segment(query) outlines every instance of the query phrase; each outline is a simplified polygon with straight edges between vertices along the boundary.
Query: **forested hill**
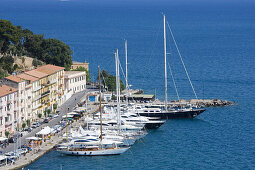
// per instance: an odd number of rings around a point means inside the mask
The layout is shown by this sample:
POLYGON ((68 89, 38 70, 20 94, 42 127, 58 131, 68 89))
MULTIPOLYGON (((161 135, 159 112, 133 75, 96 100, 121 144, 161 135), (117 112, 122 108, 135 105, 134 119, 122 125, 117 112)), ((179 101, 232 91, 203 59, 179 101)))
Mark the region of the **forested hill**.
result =
POLYGON ((15 55, 20 56, 28 56, 42 61, 48 64, 53 64, 59 66, 64 66, 68 71, 72 63, 72 59, 70 47, 63 42, 57 39, 45 39, 43 35, 35 34, 31 31, 27 29, 24 29, 20 26, 14 26, 10 21, 1 19, 0 22, 0 53, 3 55, 0 55, 0 69, 7 71, 11 75, 11 71, 15 71, 15 68, 9 68, 10 69, 3 68, 3 65, 9 64, 9 67, 13 67, 12 59, 9 57, 15 55))

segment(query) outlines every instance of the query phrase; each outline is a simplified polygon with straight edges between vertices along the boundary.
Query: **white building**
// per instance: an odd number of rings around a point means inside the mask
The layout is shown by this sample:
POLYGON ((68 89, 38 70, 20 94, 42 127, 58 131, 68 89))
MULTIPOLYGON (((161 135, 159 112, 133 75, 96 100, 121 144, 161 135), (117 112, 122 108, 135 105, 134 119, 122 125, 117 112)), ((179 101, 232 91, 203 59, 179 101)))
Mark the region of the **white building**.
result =
POLYGON ((17 106, 18 110, 17 114, 18 120, 17 120, 19 124, 18 126, 20 127, 23 120, 23 123, 26 119, 27 121, 27 116, 28 116, 26 111, 27 105, 27 100, 28 96, 26 96, 26 81, 23 79, 15 75, 10 75, 12 76, 5 77, 5 81, 6 80, 4 84, 12 87, 17 89, 17 98, 18 96, 17 102, 17 106))
POLYGON ((16 89, 9 86, 4 85, 0 85, 0 136, 5 136, 5 132, 7 131, 10 133, 8 134, 13 134, 15 132, 15 128, 17 127, 17 104, 17 91, 16 89))
POLYGON ((86 88, 86 72, 84 71, 65 71, 64 77, 64 81, 66 94, 70 94, 72 95, 81 91, 85 90, 86 88))

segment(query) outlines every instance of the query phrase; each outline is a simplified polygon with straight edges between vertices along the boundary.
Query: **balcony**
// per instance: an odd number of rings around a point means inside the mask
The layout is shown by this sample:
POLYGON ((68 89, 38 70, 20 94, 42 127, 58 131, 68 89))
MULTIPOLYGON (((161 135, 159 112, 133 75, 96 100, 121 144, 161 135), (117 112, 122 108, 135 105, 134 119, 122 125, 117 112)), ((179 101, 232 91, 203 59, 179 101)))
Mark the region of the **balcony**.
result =
POLYGON ((41 98, 42 97, 46 96, 50 94, 50 90, 47 91, 41 94, 41 98))
POLYGON ((32 110, 36 110, 40 107, 42 106, 40 102, 39 104, 35 105, 35 108, 34 106, 32 110))
POLYGON ((41 95, 36 95, 33 99, 33 101, 35 101, 41 98, 41 95))
POLYGON ((49 84, 53 84, 57 82, 57 79, 54 79, 50 81, 49 80, 49 84))
POLYGON ((41 86, 36 86, 33 90, 33 91, 37 91, 41 89, 41 86))

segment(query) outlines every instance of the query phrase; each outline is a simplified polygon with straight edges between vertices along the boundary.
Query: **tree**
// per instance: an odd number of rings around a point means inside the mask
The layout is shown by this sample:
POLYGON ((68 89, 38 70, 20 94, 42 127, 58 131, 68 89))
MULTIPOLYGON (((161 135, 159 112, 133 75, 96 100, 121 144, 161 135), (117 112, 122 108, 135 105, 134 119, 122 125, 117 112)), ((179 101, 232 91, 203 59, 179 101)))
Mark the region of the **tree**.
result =
POLYGON ((38 61, 35 57, 35 60, 34 58, 32 62, 33 66, 37 67, 38 65, 38 61))
POLYGON ((1 79, 7 76, 7 72, 5 71, 1 68, 0 69, 0 79, 1 79))
POLYGON ((30 119, 27 119, 26 122, 28 127, 30 127, 30 119))
POLYGON ((10 74, 18 67, 16 65, 14 68, 13 64, 14 62, 14 58, 9 54, 5 54, 4 56, 0 58, 0 66, 2 66, 2 69, 5 70, 10 74))
MULTIPOLYGON (((108 88, 109 91, 116 91, 116 76, 110 75, 111 76, 107 76, 109 77, 105 79, 105 83, 108 88)), ((120 80, 120 89, 121 91, 125 89, 125 86, 122 80, 120 80)))
POLYGON ((53 64, 61 66, 63 66, 68 70, 70 69, 72 62, 72 56, 71 58, 72 51, 70 50, 70 46, 67 45, 63 42, 59 40, 55 39, 44 39, 42 42, 41 46, 42 50, 42 54, 39 59, 49 64, 53 64))
POLYGON ((75 68, 77 69, 73 69, 73 71, 85 71, 86 73, 86 82, 90 82, 90 75, 89 71, 85 68, 80 66, 80 67, 75 68))
POLYGON ((46 119, 47 115, 47 110, 45 108, 44 112, 44 116, 46 119))
POLYGON ((23 131, 24 130, 26 126, 26 123, 23 123, 22 126, 23 131))
MULTIPOLYGON (((106 82, 105 81, 110 75, 106 70, 102 70, 100 74, 100 78, 102 85, 103 83, 104 89, 106 86, 106 82)), ((99 80, 99 77, 97 77, 97 80, 99 80)))
POLYGON ((22 57, 22 62, 24 65, 25 61, 25 57, 22 57))
POLYGON ((47 110, 48 118, 51 112, 51 109, 49 109, 47 110))
POLYGON ((41 119, 42 115, 40 112, 38 115, 39 119, 41 119))
MULTIPOLYGON (((0 19, 0 53, 7 53, 13 55, 17 54, 19 56, 26 55, 35 58, 44 62, 48 64, 52 64, 65 67, 67 71, 70 69, 72 62, 72 55, 71 57, 72 52, 69 46, 63 42, 59 40, 55 39, 44 39, 44 36, 39 34, 33 34, 33 32, 27 29, 22 29, 21 26, 15 26, 9 21, 0 19)), ((38 63, 34 63, 34 65, 41 65, 38 63)), ((23 64, 25 59, 22 59, 23 64)), ((9 68, 8 72, 10 73, 10 68, 9 68)), ((10 65, 9 65, 5 67, 10 67, 10 65)), ((12 62, 11 65, 12 67, 12 62)))
POLYGON ((55 113, 56 112, 57 106, 56 102, 54 105, 53 103, 53 107, 55 113))
POLYGON ((9 136, 9 131, 5 131, 5 135, 7 139, 9 136))

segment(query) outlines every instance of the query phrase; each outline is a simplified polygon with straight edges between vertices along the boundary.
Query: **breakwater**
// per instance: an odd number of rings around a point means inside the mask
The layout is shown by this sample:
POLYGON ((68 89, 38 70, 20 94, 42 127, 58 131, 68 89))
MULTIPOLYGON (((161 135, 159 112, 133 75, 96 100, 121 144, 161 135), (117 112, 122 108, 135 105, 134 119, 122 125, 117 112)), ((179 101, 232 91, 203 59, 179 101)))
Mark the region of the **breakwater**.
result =
MULTIPOLYGON (((176 100, 168 102, 168 105, 171 106, 179 105, 183 106, 194 105, 201 107, 213 107, 226 106, 235 105, 236 103, 231 101, 216 99, 193 99, 189 100, 181 99, 180 101, 176 101, 176 100)), ((156 101, 152 103, 156 104, 163 104, 163 103, 159 101, 156 101)))

